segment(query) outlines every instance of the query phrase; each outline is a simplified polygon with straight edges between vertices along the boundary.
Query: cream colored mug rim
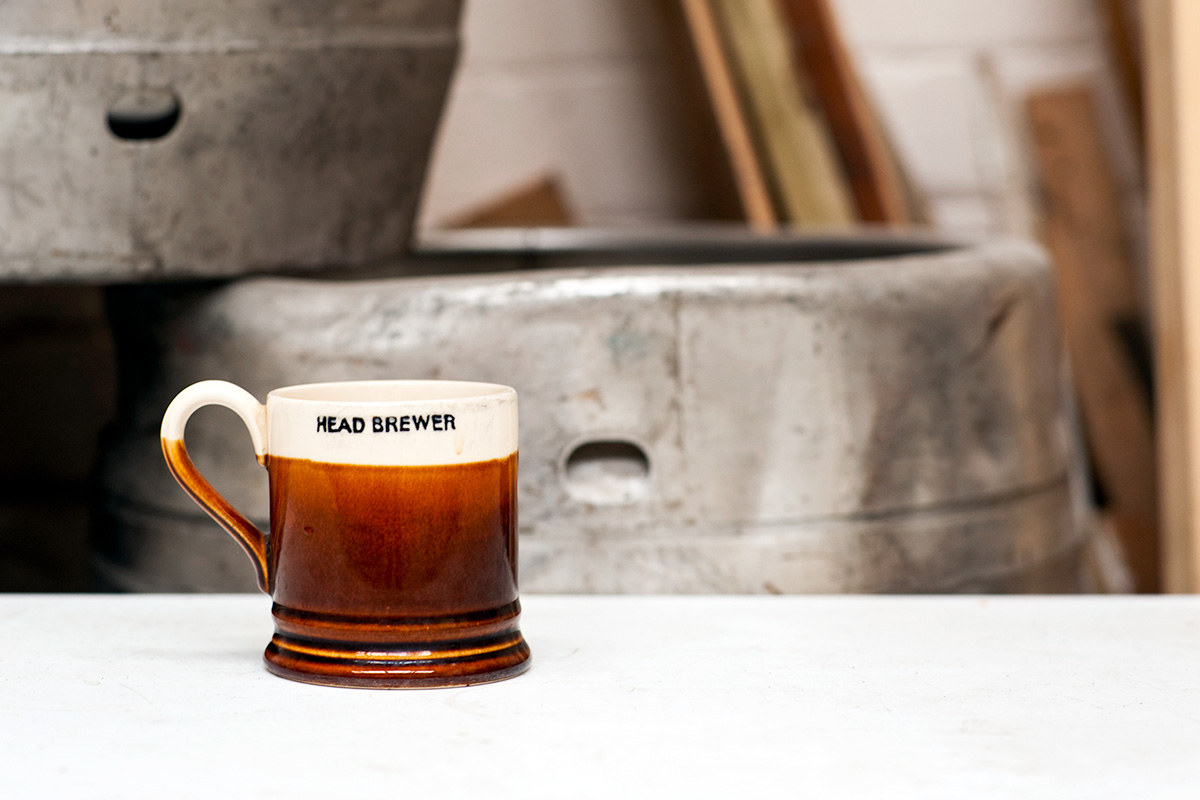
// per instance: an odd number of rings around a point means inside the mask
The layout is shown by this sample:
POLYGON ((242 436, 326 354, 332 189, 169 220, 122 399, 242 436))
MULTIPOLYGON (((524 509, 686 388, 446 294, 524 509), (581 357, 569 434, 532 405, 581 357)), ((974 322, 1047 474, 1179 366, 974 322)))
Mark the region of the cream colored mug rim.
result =
POLYGON ((340 381, 302 384, 274 389, 267 394, 268 402, 273 399, 299 403, 360 405, 365 406, 398 406, 460 401, 480 400, 516 396, 513 387, 492 383, 450 380, 374 380, 370 381, 340 381))

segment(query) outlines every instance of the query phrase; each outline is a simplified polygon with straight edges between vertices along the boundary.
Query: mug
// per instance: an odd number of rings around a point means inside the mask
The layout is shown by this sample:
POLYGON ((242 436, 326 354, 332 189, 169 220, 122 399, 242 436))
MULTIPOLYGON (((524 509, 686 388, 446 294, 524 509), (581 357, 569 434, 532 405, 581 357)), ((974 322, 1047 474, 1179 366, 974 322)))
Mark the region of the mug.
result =
POLYGON ((465 685, 507 679, 528 669, 530 651, 519 630, 520 607, 517 588, 517 394, 512 388, 495 384, 451 381, 370 381, 309 384, 271 390, 264 406, 242 388, 224 381, 202 381, 183 390, 166 409, 161 430, 162 447, 169 469, 187 493, 239 542, 254 563, 260 588, 272 597, 275 632, 263 656, 268 670, 285 678, 327 685, 390 688, 465 685), (193 411, 208 404, 227 406, 247 425, 259 463, 267 469, 270 489, 270 532, 262 532, 220 496, 192 464, 184 442, 184 428, 193 411))

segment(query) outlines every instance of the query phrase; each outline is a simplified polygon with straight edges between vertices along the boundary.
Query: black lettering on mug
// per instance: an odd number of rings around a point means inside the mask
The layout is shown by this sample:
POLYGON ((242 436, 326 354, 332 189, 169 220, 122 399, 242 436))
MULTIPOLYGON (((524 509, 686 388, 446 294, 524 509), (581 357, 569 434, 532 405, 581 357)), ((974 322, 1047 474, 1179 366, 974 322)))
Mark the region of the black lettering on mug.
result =
MULTIPOLYGON (((433 415, 413 415, 381 417, 377 416, 371 418, 371 432, 377 433, 404 432, 430 430, 438 432, 456 430, 455 417, 449 414, 435 414, 433 415)), ((316 418, 317 432, 334 433, 352 433, 357 434, 365 432, 367 428, 366 419, 361 417, 320 416, 316 418)))

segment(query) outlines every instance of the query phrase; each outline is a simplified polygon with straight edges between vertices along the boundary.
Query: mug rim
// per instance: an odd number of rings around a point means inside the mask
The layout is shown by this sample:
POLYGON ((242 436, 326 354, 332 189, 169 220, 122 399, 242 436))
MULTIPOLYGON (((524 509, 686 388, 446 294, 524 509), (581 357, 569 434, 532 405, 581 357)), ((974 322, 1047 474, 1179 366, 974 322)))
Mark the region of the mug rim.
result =
POLYGON ((389 406, 494 399, 516 397, 516 390, 506 385, 485 382, 450 380, 403 379, 399 380, 365 380, 317 382, 281 387, 268 392, 268 402, 272 399, 305 404, 336 404, 370 406, 389 406), (381 395, 395 391, 396 395, 368 397, 354 396, 355 392, 381 395), (411 396, 402 396, 406 390, 411 396))

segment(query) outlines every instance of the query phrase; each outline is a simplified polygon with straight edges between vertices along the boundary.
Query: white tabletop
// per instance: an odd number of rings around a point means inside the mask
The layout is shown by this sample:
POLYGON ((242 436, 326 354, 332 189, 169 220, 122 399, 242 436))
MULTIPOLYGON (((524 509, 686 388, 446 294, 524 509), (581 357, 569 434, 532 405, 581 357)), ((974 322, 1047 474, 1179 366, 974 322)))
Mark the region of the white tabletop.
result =
POLYGON ((469 688, 386 692, 328 688, 290 682, 267 674, 259 658, 271 631, 268 598, 259 596, 0 596, 0 797, 140 798, 295 797, 680 797, 855 796, 890 797, 1195 797, 1200 789, 1200 598, 524 597, 523 628, 535 654, 531 672, 507 682, 469 688))

